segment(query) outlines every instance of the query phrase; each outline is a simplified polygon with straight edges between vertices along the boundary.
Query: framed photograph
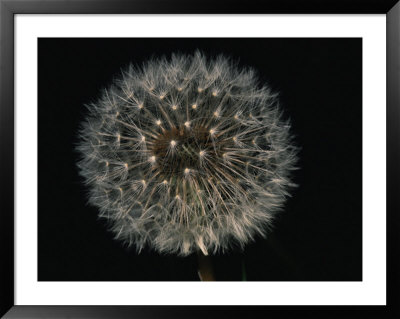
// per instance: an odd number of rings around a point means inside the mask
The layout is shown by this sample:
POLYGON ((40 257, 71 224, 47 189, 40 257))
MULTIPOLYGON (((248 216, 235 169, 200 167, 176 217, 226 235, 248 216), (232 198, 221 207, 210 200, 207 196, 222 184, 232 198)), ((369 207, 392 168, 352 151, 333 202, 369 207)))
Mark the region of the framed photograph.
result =
POLYGON ((22 2, 1 0, 1 153, 1 314, 5 318, 40 317, 102 318, 205 317, 291 316, 392 318, 400 314, 398 306, 398 201, 396 197, 399 124, 399 5, 396 1, 344 2, 286 1, 235 3, 226 8, 222 3, 169 1, 163 3, 126 1, 22 2))

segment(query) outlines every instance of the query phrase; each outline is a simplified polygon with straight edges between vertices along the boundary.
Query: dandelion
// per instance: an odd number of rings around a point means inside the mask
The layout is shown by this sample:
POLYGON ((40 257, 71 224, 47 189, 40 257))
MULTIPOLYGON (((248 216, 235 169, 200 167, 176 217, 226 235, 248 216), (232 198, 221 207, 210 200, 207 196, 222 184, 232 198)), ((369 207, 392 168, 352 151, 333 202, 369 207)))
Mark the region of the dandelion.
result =
POLYGON ((194 252, 201 252, 206 255, 238 247, 243 247, 258 234, 264 236, 270 227, 275 215, 282 207, 291 187, 290 173, 295 168, 297 151, 292 141, 289 122, 283 120, 277 97, 267 86, 260 86, 253 70, 240 68, 223 56, 208 60, 200 51, 192 55, 172 55, 170 59, 164 58, 150 61, 141 68, 130 65, 110 87, 105 90, 98 101, 88 106, 89 113, 81 128, 78 149, 81 155, 78 165, 89 190, 89 202, 98 208, 100 216, 107 219, 116 237, 139 251, 146 245, 161 253, 172 253, 185 256, 194 252))

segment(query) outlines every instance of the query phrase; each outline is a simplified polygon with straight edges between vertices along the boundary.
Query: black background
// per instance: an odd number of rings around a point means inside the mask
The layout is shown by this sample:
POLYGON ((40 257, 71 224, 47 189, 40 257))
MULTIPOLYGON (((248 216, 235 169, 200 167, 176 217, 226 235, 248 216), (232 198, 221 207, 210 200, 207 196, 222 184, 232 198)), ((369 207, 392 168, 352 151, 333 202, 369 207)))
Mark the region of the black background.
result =
POLYGON ((197 280, 196 255, 183 258, 144 251, 139 255, 124 248, 121 243, 114 240, 104 221, 97 218, 97 209, 86 205, 86 190, 77 172, 76 162, 78 155, 73 149, 77 139, 77 130, 86 113, 84 103, 94 102, 100 95, 101 89, 107 87, 122 68, 130 62, 140 64, 152 56, 168 55, 173 52, 193 53, 197 48, 209 55, 224 54, 240 61, 240 65, 253 67, 258 70, 261 82, 267 82, 274 90, 279 91, 282 109, 291 120, 296 143, 301 147, 299 165, 301 169, 294 174, 294 180, 299 186, 292 194, 267 239, 259 238, 243 251, 213 257, 217 280, 241 280, 243 262, 246 269, 247 280, 266 281, 315 281, 362 280, 362 39, 153 39, 39 39, 38 63, 39 85, 38 118, 39 164, 38 277, 39 281, 74 281, 197 280))

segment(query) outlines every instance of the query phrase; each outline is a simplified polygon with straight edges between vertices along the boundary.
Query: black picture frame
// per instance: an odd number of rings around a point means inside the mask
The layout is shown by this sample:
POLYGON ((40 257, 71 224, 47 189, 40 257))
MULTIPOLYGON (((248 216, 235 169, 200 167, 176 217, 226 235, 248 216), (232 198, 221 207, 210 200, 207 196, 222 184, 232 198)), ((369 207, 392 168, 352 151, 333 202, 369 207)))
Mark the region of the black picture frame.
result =
POLYGON ((228 3, 221 1, 189 1, 179 0, 157 1, 84 0, 70 1, 61 0, 45 1, 12 1, 0 0, 0 38, 1 42, 0 55, 0 199, 1 206, 0 220, 0 314, 6 318, 165 318, 202 318, 209 316, 221 318, 262 317, 305 317, 344 318, 348 317, 379 318, 391 318, 400 317, 399 297, 399 266, 398 247, 400 230, 398 212, 400 208, 398 196, 400 149, 398 143, 400 132, 400 89, 400 31, 400 3, 396 0, 277 0, 260 3, 253 1, 233 1, 228 3), (206 14, 236 13, 247 14, 309 13, 320 14, 386 14, 387 90, 387 240, 387 306, 381 306, 18 306, 14 305, 14 123, 14 18, 16 14, 113 14, 128 13, 143 14, 147 13, 158 14, 206 14))

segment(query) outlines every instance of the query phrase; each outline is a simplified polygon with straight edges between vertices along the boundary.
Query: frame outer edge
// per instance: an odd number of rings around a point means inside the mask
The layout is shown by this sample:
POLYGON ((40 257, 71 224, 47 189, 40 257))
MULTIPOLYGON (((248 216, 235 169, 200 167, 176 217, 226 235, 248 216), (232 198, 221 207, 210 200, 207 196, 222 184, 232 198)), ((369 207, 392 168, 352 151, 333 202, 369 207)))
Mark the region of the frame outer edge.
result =
POLYGON ((400 1, 387 13, 387 32, 386 36, 387 42, 387 100, 387 112, 386 116, 387 128, 387 140, 386 138, 387 154, 387 211, 387 305, 390 306, 393 317, 400 318, 400 308, 398 304, 398 293, 400 285, 399 271, 400 267, 398 250, 400 241, 399 230, 399 218, 398 214, 400 210, 399 197, 399 177, 400 149, 399 145, 400 135, 400 36, 400 1))
POLYGON ((0 39, 1 43, 0 52, 0 145, 0 202, 2 205, 0 211, 0 239, 1 245, 0 252, 1 256, 0 261, 0 316, 4 314, 8 309, 14 305, 14 198, 14 15, 4 1, 0 1, 0 39))
MULTIPOLYGON (((16 1, 13 5, 10 1, 0 0, 0 138, 0 202, 2 206, 0 213, 0 243, 3 243, 0 248, 1 257, 0 262, 0 317, 8 311, 7 318, 14 317, 20 310, 31 318, 35 317, 33 313, 44 311, 48 315, 56 309, 63 308, 69 312, 77 308, 81 311, 87 307, 14 306, 14 175, 14 22, 14 13, 44 13, 38 11, 46 11, 50 13, 57 13, 57 7, 66 13, 62 1, 55 1, 49 5, 52 9, 46 10, 45 6, 32 7, 33 3, 37 4, 41 1, 23 2, 16 1)), ((399 223, 395 221, 395 215, 400 209, 398 191, 399 171, 397 167, 400 162, 400 150, 398 145, 400 133, 400 66, 399 62, 400 52, 400 1, 387 13, 387 209, 388 279, 388 297, 387 302, 392 308, 391 314, 386 313, 387 317, 394 318, 399 312, 396 292, 400 284, 398 269, 400 269, 397 254, 398 245, 400 237, 397 231, 399 223)), ((101 312, 100 307, 91 307, 101 312)), ((114 308, 122 309, 119 307, 109 307, 114 308)))

